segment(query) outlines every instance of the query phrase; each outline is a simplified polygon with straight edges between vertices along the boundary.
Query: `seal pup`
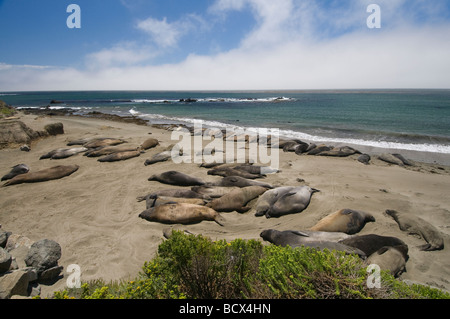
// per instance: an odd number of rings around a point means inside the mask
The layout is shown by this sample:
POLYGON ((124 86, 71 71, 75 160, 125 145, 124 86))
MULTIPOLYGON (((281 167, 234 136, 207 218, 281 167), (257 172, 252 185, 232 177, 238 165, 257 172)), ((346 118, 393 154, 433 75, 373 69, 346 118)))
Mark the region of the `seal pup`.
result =
POLYGON ((69 149, 67 148, 57 148, 59 149, 55 149, 47 153, 42 155, 40 158, 40 160, 47 159, 51 158, 53 155, 59 152, 63 152, 69 149))
POLYGON ((199 223, 204 220, 209 221, 214 221, 221 226, 223 226, 223 217, 216 211, 209 207, 185 203, 174 203, 172 204, 166 204, 148 209, 139 214, 139 217, 148 221, 152 221, 167 224, 192 224, 199 223))
POLYGON ((398 246, 407 246, 405 242, 396 237, 382 236, 374 234, 370 234, 366 235, 362 235, 352 236, 341 240, 338 242, 346 245, 357 248, 361 250, 368 256, 369 256, 376 252, 383 247, 387 246, 391 247, 398 246))
POLYGON ((390 164, 398 165, 403 167, 404 165, 403 161, 397 157, 392 154, 384 153, 380 155, 379 154, 378 159, 379 159, 390 164))
POLYGON ((416 234, 422 237, 427 243, 427 244, 418 247, 423 251, 427 251, 442 250, 444 247, 444 240, 439 230, 434 226, 419 217, 414 216, 410 214, 400 213, 394 210, 386 210, 386 214, 392 217, 396 221, 399 226, 400 230, 408 232, 410 234, 416 234))
POLYGON ((148 180, 151 181, 157 181, 166 184, 182 186, 194 186, 203 185, 206 183, 199 178, 198 178, 176 171, 170 171, 159 174, 156 174, 151 176, 148 180))
POLYGON ((280 231, 272 229, 268 229, 261 232, 260 236, 263 240, 268 241, 275 245, 284 247, 289 246, 293 248, 302 246, 309 247, 321 250, 325 249, 332 250, 342 251, 349 254, 356 254, 362 258, 366 258, 366 254, 359 249, 335 242, 328 241, 324 240, 316 240, 310 239, 308 235, 298 231, 280 231))
POLYGON ((255 216, 264 216, 271 208, 274 203, 282 196, 288 192, 295 188, 295 186, 287 186, 285 187, 279 187, 272 189, 269 190, 260 196, 257 201, 254 207, 255 216))
POLYGON ((329 215, 322 219, 314 226, 309 230, 319 231, 342 232, 352 235, 357 233, 362 230, 366 223, 371 222, 375 222, 375 218, 370 214, 365 212, 348 209, 343 209, 329 215))
POLYGON ((20 164, 13 166, 11 171, 7 174, 2 177, 1 181, 8 180, 9 180, 15 177, 15 176, 27 173, 30 171, 29 167, 25 164, 20 164))
POLYGON ((2 187, 14 185, 24 183, 32 183, 41 182, 58 179, 68 176, 75 172, 79 169, 79 165, 75 165, 61 166, 61 165, 35 172, 30 172, 16 176, 4 184, 2 187))
POLYGON ((242 188, 238 188, 226 194, 219 198, 216 198, 205 206, 210 207, 219 212, 229 212, 236 211, 240 213, 244 213, 252 208, 247 206, 248 203, 262 194, 268 189, 260 186, 249 186, 242 188))
POLYGON ((389 246, 383 247, 368 257, 366 261, 367 265, 375 264, 379 266, 381 270, 387 271, 395 277, 399 277, 402 273, 406 271, 406 263, 408 259, 407 250, 408 249, 401 245, 399 246, 391 247, 389 246))
POLYGON ((284 215, 291 214, 299 213, 306 209, 309 205, 312 195, 317 192, 320 192, 320 190, 312 188, 308 186, 300 186, 293 189, 279 197, 277 200, 266 213, 266 218, 279 217, 284 215))
POLYGON ((100 162, 112 162, 121 161, 133 158, 138 157, 141 155, 141 151, 137 150, 136 151, 132 151, 120 152, 115 153, 102 157, 97 160, 100 162))
POLYGON ((271 189, 273 188, 273 186, 267 183, 262 182, 243 178, 238 176, 228 176, 230 177, 225 177, 221 180, 218 182, 212 183, 208 183, 208 185, 215 186, 234 187, 232 186, 243 188, 243 187, 252 186, 259 186, 271 189))

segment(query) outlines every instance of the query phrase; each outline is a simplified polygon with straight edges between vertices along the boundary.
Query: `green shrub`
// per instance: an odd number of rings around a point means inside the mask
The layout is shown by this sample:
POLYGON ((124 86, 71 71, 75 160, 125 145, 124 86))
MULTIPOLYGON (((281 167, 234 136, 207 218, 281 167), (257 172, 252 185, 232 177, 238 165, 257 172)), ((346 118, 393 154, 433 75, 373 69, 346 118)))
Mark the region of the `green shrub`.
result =
POLYGON ((223 240, 215 241, 203 236, 187 235, 181 232, 173 232, 171 238, 163 242, 159 247, 157 256, 152 260, 145 263, 139 276, 132 281, 106 285, 102 282, 83 284, 81 289, 54 293, 56 298, 66 299, 71 297, 87 299, 109 299, 114 298, 137 299, 232 299, 249 298, 253 299, 288 298, 312 298, 316 299, 333 298, 450 298, 449 294, 439 290, 419 285, 409 286, 399 281, 386 272, 382 272, 381 279, 382 288, 368 289, 367 284, 367 271, 363 261, 355 255, 347 255, 342 252, 304 248, 279 247, 272 245, 263 245, 260 241, 236 239, 230 242, 223 240))

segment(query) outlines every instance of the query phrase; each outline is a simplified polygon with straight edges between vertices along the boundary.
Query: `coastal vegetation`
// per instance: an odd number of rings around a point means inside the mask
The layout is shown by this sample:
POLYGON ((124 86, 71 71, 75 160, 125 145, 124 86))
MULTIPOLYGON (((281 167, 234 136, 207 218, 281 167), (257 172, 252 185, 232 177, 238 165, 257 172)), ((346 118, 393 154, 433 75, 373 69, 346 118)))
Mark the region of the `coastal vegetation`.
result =
POLYGON ((59 299, 238 299, 395 299, 449 299, 450 294, 435 288, 415 284, 409 285, 381 270, 381 288, 369 288, 367 284, 369 274, 363 261, 355 255, 347 255, 342 252, 304 248, 281 247, 273 245, 263 245, 260 241, 236 239, 230 242, 223 240, 214 241, 202 235, 189 235, 175 230, 169 239, 159 245, 157 257, 145 263, 138 277, 130 281, 114 282, 106 283, 100 280, 82 284, 81 288, 54 292, 54 298, 59 299))

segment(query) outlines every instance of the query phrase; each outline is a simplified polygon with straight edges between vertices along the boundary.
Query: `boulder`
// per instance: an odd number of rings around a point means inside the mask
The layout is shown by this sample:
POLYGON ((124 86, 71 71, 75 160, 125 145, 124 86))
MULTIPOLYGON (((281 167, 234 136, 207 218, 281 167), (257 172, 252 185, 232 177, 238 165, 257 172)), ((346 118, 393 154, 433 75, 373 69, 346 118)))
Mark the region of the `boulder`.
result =
POLYGON ((8 299, 15 295, 24 296, 28 296, 28 290, 29 278, 28 271, 19 269, 11 272, 7 273, 0 277, 0 299, 8 299))
POLYGON ((12 261, 12 256, 4 249, 0 247, 0 274, 1 274, 8 271, 11 265, 12 261))
POLYGON ((53 136, 61 134, 64 134, 64 128, 62 123, 52 123, 54 124, 49 124, 44 127, 44 129, 49 135, 53 136))
POLYGON ((16 120, 12 121, 0 121, 0 146, 18 145, 29 144, 32 140, 36 139, 45 135, 45 133, 35 131, 27 126, 21 121, 16 120))
POLYGON ((52 240, 47 239, 43 239, 32 244, 32 245, 25 259, 26 266, 35 267, 39 275, 46 270, 57 266, 58 261, 61 257, 61 246, 56 242, 52 240))

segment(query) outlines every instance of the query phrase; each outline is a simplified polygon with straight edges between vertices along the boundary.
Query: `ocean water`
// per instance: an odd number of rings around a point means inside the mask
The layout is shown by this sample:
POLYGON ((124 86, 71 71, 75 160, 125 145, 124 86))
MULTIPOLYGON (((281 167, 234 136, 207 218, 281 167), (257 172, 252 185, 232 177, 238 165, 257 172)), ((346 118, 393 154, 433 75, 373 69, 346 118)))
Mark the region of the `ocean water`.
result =
POLYGON ((15 107, 47 107, 51 100, 58 100, 64 103, 51 105, 51 108, 71 108, 80 113, 96 111, 126 116, 133 115, 149 120, 149 124, 164 123, 178 123, 193 124, 195 120, 203 120, 204 127, 233 128, 278 128, 281 136, 297 138, 310 142, 339 143, 381 148, 446 154, 450 154, 450 90, 356 90, 352 91, 310 91, 198 92, 113 91, 77 92, 8 92, 0 93, 0 99, 15 107))

